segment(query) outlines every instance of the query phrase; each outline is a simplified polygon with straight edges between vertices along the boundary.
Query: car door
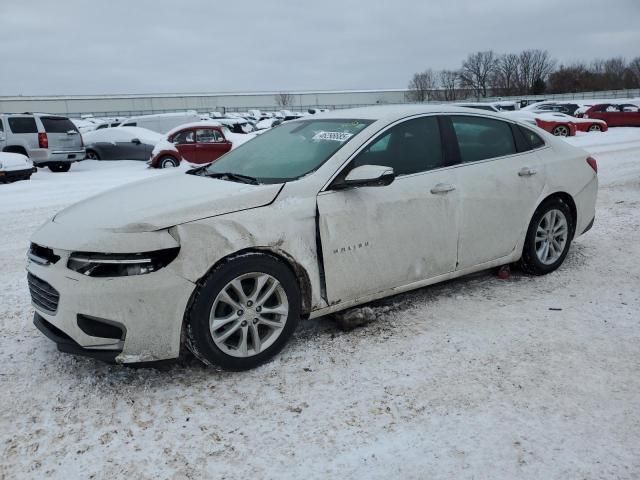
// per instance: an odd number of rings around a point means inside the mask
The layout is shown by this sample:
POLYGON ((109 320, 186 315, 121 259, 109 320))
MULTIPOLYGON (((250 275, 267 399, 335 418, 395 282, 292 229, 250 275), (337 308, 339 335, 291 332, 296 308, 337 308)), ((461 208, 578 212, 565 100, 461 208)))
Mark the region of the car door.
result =
POLYGON ((187 129, 181 131, 174 135, 173 141, 182 158, 183 158, 192 163, 198 163, 197 156, 197 152, 195 140, 195 132, 191 129, 187 129))
POLYGON ((451 272, 455 269, 457 253, 457 192, 453 184, 454 168, 448 165, 448 158, 442 146, 437 116, 425 116, 400 122, 382 132, 350 161, 329 187, 318 195, 319 229, 328 303, 350 300, 451 272), (392 167, 397 175, 391 185, 339 189, 335 188, 351 169, 363 165, 382 165, 392 167))
POLYGON ((215 160, 225 153, 230 150, 230 142, 227 141, 219 130, 211 128, 201 128, 196 130, 196 158, 198 163, 208 163, 215 160))
POLYGON ((531 214, 543 191, 545 183, 545 171, 544 164, 536 150, 531 150, 531 146, 522 133, 527 130, 537 136, 529 129, 522 130, 514 124, 493 118, 465 115, 451 115, 444 117, 449 121, 457 142, 461 162, 456 171, 455 183, 459 191, 459 207, 458 270, 465 269, 511 255, 528 228, 531 214))

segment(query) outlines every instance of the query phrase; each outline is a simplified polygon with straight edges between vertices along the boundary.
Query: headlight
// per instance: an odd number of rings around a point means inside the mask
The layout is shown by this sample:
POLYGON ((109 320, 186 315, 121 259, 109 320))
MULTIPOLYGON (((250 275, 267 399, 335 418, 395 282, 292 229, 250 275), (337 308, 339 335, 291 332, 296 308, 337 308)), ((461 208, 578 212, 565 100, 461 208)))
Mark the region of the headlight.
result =
POLYGON ((174 260, 178 254, 180 248, 173 248, 158 251, 130 254, 120 254, 86 253, 76 252, 71 255, 67 264, 68 268, 84 275, 95 277, 110 277, 127 276, 147 274, 158 270, 164 267, 174 260))

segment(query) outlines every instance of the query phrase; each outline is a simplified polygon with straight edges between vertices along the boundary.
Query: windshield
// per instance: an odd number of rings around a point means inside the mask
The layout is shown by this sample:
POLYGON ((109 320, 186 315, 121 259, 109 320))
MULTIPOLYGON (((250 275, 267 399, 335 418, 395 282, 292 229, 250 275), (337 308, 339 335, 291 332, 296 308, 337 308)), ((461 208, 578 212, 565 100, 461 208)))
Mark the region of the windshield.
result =
POLYGON ((282 124, 224 155, 205 169, 205 174, 221 174, 228 173, 252 177, 261 183, 278 183, 296 179, 318 168, 338 150, 373 121, 352 119, 328 119, 324 120, 308 120, 282 124))

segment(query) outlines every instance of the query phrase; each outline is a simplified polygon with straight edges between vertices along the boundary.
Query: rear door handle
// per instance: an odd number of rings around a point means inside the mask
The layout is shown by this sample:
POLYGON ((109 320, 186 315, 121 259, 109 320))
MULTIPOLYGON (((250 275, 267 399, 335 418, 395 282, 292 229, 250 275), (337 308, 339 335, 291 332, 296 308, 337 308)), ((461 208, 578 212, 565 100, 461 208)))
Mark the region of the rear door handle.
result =
POLYGON ((525 167, 518 172, 519 177, 520 176, 531 176, 536 174, 537 172, 537 170, 531 168, 525 167))
POLYGON ((447 184, 440 183, 436 185, 429 191, 433 194, 436 194, 447 193, 456 189, 455 185, 447 184))

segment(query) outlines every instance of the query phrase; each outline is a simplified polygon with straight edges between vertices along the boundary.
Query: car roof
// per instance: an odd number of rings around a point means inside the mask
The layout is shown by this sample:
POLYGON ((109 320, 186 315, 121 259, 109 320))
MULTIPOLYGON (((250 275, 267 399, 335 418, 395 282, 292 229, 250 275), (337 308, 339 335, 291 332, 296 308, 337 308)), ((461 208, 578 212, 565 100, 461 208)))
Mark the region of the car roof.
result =
POLYGON ((450 104, 425 105, 421 104, 414 104, 404 105, 401 104, 397 105, 392 105, 361 107, 349 109, 335 110, 316 114, 293 120, 291 122, 307 121, 315 119, 356 119, 392 122, 410 116, 424 114, 447 113, 454 113, 480 115, 504 120, 504 117, 497 112, 488 111, 462 107, 454 106, 450 104))

